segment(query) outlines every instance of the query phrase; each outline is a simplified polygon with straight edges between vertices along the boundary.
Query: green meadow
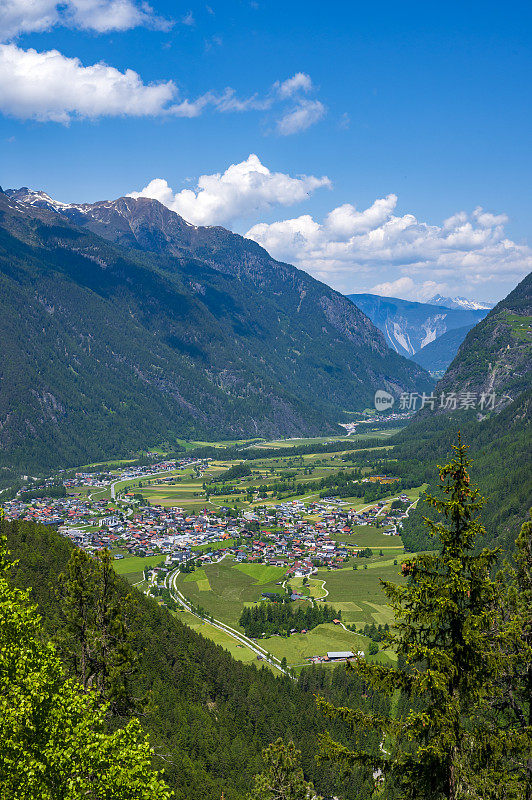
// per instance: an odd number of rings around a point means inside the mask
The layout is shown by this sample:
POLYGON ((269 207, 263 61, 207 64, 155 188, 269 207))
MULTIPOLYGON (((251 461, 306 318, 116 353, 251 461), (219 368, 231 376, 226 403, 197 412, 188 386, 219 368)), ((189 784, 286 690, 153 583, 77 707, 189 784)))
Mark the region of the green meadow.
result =
POLYGON ((117 574, 122 575, 131 583, 135 583, 143 579, 143 569, 155 566, 164 561, 164 556, 160 554, 146 557, 129 556, 122 559, 113 561, 113 566, 117 574))
POLYGON ((245 604, 255 602, 260 599, 263 592, 278 592, 280 587, 275 584, 283 579, 284 569, 258 564, 237 564, 231 559, 226 559, 216 564, 207 564, 201 569, 185 575, 179 574, 175 584, 192 603, 205 609, 209 614, 234 627, 238 627, 238 621, 245 604))
POLYGON ((357 570, 353 570, 352 565, 336 570, 318 570, 316 578, 326 579, 325 587, 329 593, 325 600, 342 612, 342 619, 345 623, 363 626, 367 623, 383 624, 392 622, 393 616, 382 589, 381 580, 402 584, 405 580, 401 573, 400 567, 401 559, 398 557, 398 565, 393 565, 393 559, 386 558, 373 560, 367 559, 356 559, 357 570), (363 569, 365 563, 368 569, 363 569))
POLYGON ((238 643, 233 637, 226 633, 199 619, 193 615, 187 612, 176 612, 176 616, 183 622, 197 632, 206 638, 210 639, 228 651, 235 659, 247 664, 254 663, 257 665, 271 670, 274 674, 279 675, 279 671, 264 661, 259 661, 256 654, 246 646, 238 643))
MULTIPOLYGON (((366 623, 391 624, 392 614, 382 590, 381 579, 400 583, 405 582, 400 570, 400 555, 396 566, 392 555, 386 554, 382 557, 376 555, 371 559, 350 560, 344 568, 332 570, 322 568, 304 584, 302 578, 292 578, 289 583, 293 590, 301 591, 310 600, 320 598, 340 611, 343 623, 363 627, 366 623), (357 563, 357 569, 353 570, 352 564, 357 563)), ((238 621, 243 607, 260 601, 262 593, 283 591, 278 584, 284 580, 284 568, 261 564, 238 564, 229 557, 217 564, 207 564, 191 573, 179 575, 176 582, 179 589, 191 602, 227 624, 239 629, 238 621)), ((311 656, 323 656, 329 650, 367 650, 368 639, 339 625, 323 624, 306 634, 295 634, 287 638, 276 636, 261 640, 261 644, 280 660, 285 655, 290 666, 298 666, 311 656)), ((213 639, 212 627, 207 625, 202 628, 203 635, 213 639)))

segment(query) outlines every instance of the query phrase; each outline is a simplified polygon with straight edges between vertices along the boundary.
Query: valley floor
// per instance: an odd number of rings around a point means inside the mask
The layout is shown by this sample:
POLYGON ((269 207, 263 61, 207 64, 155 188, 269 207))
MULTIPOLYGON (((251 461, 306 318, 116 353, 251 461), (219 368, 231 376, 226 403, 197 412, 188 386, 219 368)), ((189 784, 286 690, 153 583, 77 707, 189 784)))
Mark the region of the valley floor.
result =
POLYGON ((393 656, 385 648, 376 653, 372 640, 381 642, 380 630, 392 623, 392 614, 381 589, 382 579, 402 583, 401 564, 404 551, 400 533, 401 522, 416 503, 424 487, 398 490, 397 479, 380 475, 376 463, 388 455, 390 432, 373 433, 372 446, 363 450, 368 460, 357 467, 359 486, 364 486, 364 496, 335 496, 335 481, 343 482, 351 467, 347 459, 356 449, 357 436, 253 443, 253 459, 226 458, 227 443, 213 443, 214 457, 197 457, 193 451, 207 443, 188 444, 183 458, 166 460, 164 451, 152 452, 152 463, 141 467, 125 461, 112 465, 88 465, 66 480, 67 496, 55 499, 43 497, 24 502, 18 497, 6 508, 8 516, 43 521, 58 518, 61 531, 87 550, 107 545, 115 556, 115 570, 139 588, 168 604, 191 627, 226 648, 236 658, 244 662, 262 660, 274 669, 298 670, 313 660, 326 663, 328 651, 347 651, 386 661, 393 656), (293 610, 330 605, 338 615, 336 622, 324 622, 307 631, 249 639, 240 623, 243 609, 261 605, 269 595, 285 596, 291 593, 293 610))

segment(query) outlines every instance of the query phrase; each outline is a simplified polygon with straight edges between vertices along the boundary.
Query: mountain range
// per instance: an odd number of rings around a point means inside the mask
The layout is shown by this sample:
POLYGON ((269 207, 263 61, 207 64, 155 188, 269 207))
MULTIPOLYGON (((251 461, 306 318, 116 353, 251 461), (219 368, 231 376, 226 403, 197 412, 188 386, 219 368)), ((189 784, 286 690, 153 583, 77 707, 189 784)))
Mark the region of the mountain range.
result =
POLYGON ((482 310, 489 311, 494 305, 459 296, 453 297, 447 297, 437 294, 427 301, 428 304, 440 306, 451 309, 474 310, 482 310))
POLYGON ((3 389, 0 399, 0 461, 29 470, 89 462, 180 438, 221 438, 336 433, 345 411, 361 410, 371 404, 377 387, 393 392, 421 391, 433 385, 428 373, 389 348, 382 334, 352 302, 302 271, 275 260, 257 244, 220 227, 195 227, 155 200, 124 198, 92 204, 64 205, 43 194, 23 189, 0 192, 0 366, 3 389))
MULTIPOLYGON (((488 533, 488 543, 500 546, 506 552, 511 551, 518 532, 529 511, 532 492, 532 480, 530 467, 532 400, 532 272, 476 326, 467 334, 454 359, 433 391, 436 399, 434 410, 428 406, 418 412, 411 422, 395 439, 394 456, 407 472, 409 468, 420 475, 420 480, 434 480, 434 463, 444 463, 459 433, 469 448, 468 456, 473 462, 471 474, 487 501, 481 516, 488 533)), ((408 550, 430 548, 431 540, 423 523, 423 516, 432 513, 425 503, 421 503, 405 524, 403 539, 408 550)))
POLYGON ((458 302, 462 298, 433 298, 435 302, 423 303, 371 294, 351 294, 346 296, 368 316, 384 335, 389 346, 398 353, 413 359, 432 372, 438 372, 447 367, 454 357, 461 341, 457 335, 440 340, 449 330, 464 329, 463 335, 485 316, 489 309, 469 301, 463 301, 479 307, 461 307, 458 302), (439 350, 432 349, 424 354, 421 361, 413 357, 437 340, 441 346, 439 350), (454 305, 447 307, 443 305, 445 299, 454 305))

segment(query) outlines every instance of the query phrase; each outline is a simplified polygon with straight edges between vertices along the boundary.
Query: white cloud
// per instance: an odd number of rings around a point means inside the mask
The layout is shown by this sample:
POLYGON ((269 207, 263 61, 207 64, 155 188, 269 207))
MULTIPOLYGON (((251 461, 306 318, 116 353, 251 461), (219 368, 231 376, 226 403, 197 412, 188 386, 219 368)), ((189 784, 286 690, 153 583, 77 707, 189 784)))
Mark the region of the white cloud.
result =
POLYGON ((277 132, 284 136, 302 132, 323 118, 326 113, 326 107, 318 100, 301 99, 296 106, 285 112, 277 122, 277 132))
POLYGON ((145 84, 135 71, 128 69, 123 72, 102 62, 85 67, 79 59, 66 57, 56 50, 38 52, 34 49, 24 50, 13 44, 0 44, 0 112, 17 118, 67 123, 74 118, 97 118, 103 116, 173 116, 192 119, 199 116, 209 107, 217 113, 235 113, 251 111, 265 111, 272 108, 276 100, 272 92, 263 97, 256 94, 246 98, 239 98, 234 89, 229 86, 220 94, 210 91, 194 99, 181 98, 175 84, 171 80, 145 84))
POLYGON ((376 200, 369 208, 362 212, 358 212, 352 204, 345 204, 334 209, 326 216, 325 225, 329 232, 339 239, 344 240, 349 239, 353 234, 366 233, 384 223, 397 204, 397 196, 392 194, 385 198, 376 200))
POLYGON ((120 71, 103 63, 84 67, 77 58, 68 58, 55 50, 40 53, 32 49, 24 51, 13 45, 0 45, 0 108, 4 113, 24 119, 32 119, 67 123, 73 116, 95 118, 99 116, 149 116, 171 111, 170 104, 176 96, 176 88, 172 81, 146 85, 133 70, 120 71))
POLYGON ((488 228, 499 225, 505 225, 508 221, 508 216, 505 214, 495 215, 484 211, 481 207, 477 207, 473 213, 473 217, 480 226, 488 228))
MULTIPOLYGON (((136 72, 127 69, 124 73, 102 63, 84 67, 77 58, 67 58, 56 50, 40 53, 33 50, 24 51, 7 43, 25 33, 48 31, 60 25, 102 33, 127 30, 139 26, 168 30, 174 23, 157 16, 145 0, 22 0, 0 0, 0 44, 0 77, 0 111, 19 118, 68 123, 71 118, 94 118, 105 115, 170 115, 188 118, 197 117, 209 106, 220 113, 269 110, 277 103, 284 107, 275 124, 278 134, 289 135, 303 131, 322 118, 327 112, 322 102, 301 97, 314 89, 310 76, 300 71, 282 82, 276 81, 262 98, 256 93, 247 98, 239 98, 230 86, 220 94, 209 90, 196 99, 178 98, 175 85, 171 80, 145 85, 136 72), (286 111, 286 102, 294 104, 286 111)), ((190 10, 180 18, 183 25, 194 26, 196 20, 190 10)), ((214 37, 208 45, 222 43, 218 37, 214 37)))
POLYGON ((276 258, 293 263, 342 291, 367 290, 375 293, 425 299, 436 293, 475 292, 479 286, 488 282, 515 282, 532 268, 532 249, 509 240, 505 232, 506 215, 493 215, 478 207, 471 215, 461 211, 438 226, 419 221, 411 214, 395 215, 397 196, 388 195, 359 212, 352 204, 344 204, 332 210, 321 223, 306 215, 269 224, 261 223, 253 226, 245 235, 263 246, 276 258))
POLYGON ((211 94, 212 102, 218 111, 223 112, 241 112, 251 110, 265 110, 271 107, 272 103, 272 99, 268 97, 261 99, 256 93, 250 97, 242 99, 237 97, 234 89, 227 87, 222 95, 218 96, 211 94))
POLYGON ((191 223, 199 225, 228 224, 236 219, 248 216, 259 210, 267 209, 275 205, 291 205, 308 198, 312 192, 321 187, 331 187, 328 177, 303 176, 295 177, 279 172, 272 172, 262 164, 256 155, 251 154, 246 160, 229 166, 225 172, 199 176, 195 190, 184 189, 175 194, 164 179, 153 179, 141 192, 132 192, 129 196, 136 197, 144 196, 155 198, 182 216, 191 223))
POLYGON ((0 39, 5 41, 24 33, 46 31, 60 25, 95 31, 99 33, 125 30, 140 26, 168 29, 171 23, 158 17, 147 3, 138 5, 130 0, 65 0, 61 3, 56 0, 0 0, 0 39))
POLYGON ((428 300, 437 295, 449 290, 446 284, 428 280, 416 284, 412 278, 405 276, 389 282, 385 282, 372 287, 372 293, 378 294, 385 297, 399 297, 419 301, 428 300))
POLYGON ((188 118, 199 117, 208 106, 219 112, 237 112, 268 109, 272 102, 268 99, 262 100, 255 95, 249 98, 238 98, 234 90, 228 87, 220 96, 210 91, 195 99, 180 99, 174 81, 144 84, 137 72, 129 69, 123 72, 103 63, 85 66, 76 58, 68 58, 56 50, 38 52, 34 49, 24 50, 13 44, 0 45, 0 112, 19 118, 67 123, 73 118, 96 118, 102 116, 174 116, 188 118))
POLYGON ((280 96, 284 98, 291 97, 299 92, 309 93, 313 88, 312 80, 308 74, 302 72, 298 72, 288 79, 283 82, 274 84, 274 88, 276 88, 280 96))
POLYGON ((0 35, 3 41, 20 33, 26 32, 47 30, 57 23, 58 15, 57 3, 53 0, 5 0, 0 5, 0 35))
POLYGON ((296 134, 304 131, 324 117, 327 110, 323 103, 316 99, 312 100, 302 96, 316 90, 310 76, 303 72, 297 72, 291 77, 281 82, 273 83, 271 94, 282 102, 290 102, 290 106, 285 108, 276 122, 276 132, 284 136, 296 134))

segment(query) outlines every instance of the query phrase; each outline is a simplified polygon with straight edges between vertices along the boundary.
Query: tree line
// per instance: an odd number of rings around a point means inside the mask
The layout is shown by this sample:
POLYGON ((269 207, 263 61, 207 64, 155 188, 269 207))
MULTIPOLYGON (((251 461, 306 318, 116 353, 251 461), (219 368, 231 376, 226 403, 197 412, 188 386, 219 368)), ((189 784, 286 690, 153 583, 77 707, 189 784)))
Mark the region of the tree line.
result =
POLYGON ((238 623, 244 628, 246 635, 252 638, 259 638, 264 635, 269 636, 276 634, 289 635, 291 631, 311 630, 321 624, 330 622, 341 617, 341 612, 326 604, 308 603, 303 606, 294 607, 290 602, 264 602, 252 607, 244 607, 238 623))

